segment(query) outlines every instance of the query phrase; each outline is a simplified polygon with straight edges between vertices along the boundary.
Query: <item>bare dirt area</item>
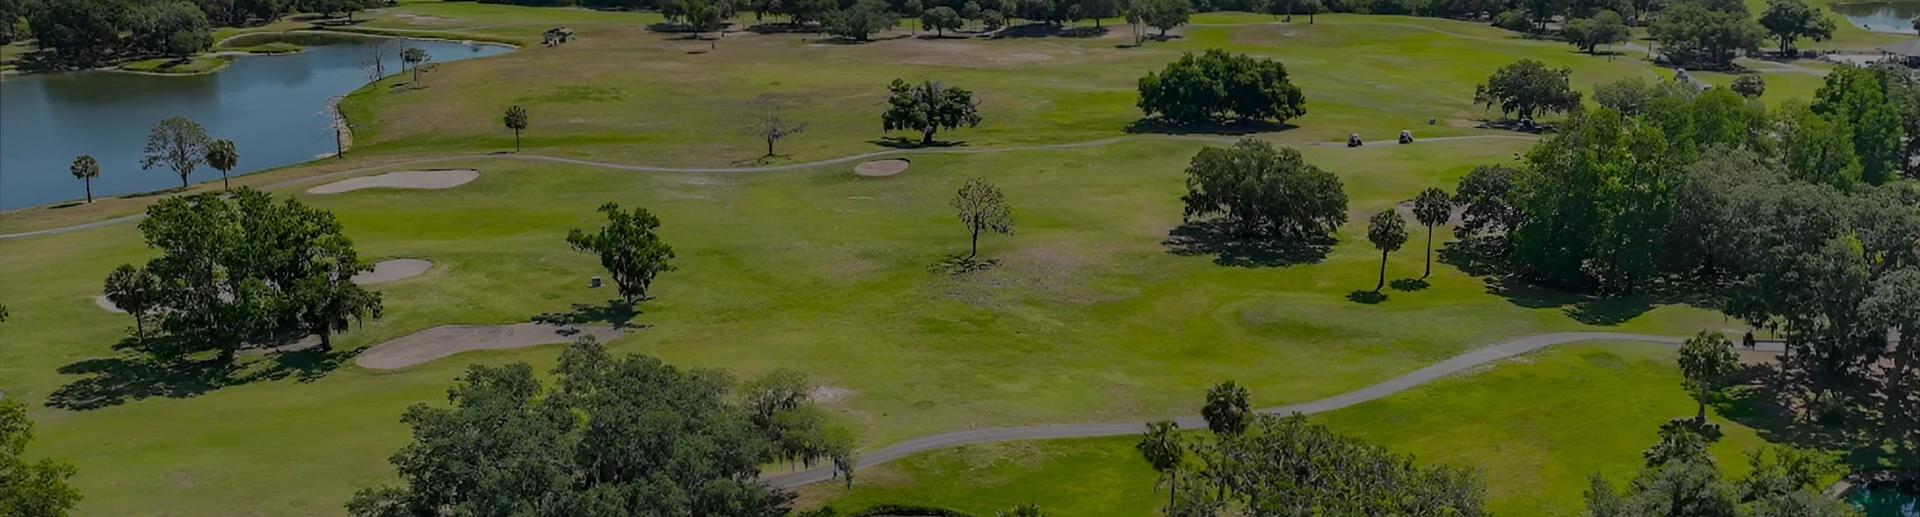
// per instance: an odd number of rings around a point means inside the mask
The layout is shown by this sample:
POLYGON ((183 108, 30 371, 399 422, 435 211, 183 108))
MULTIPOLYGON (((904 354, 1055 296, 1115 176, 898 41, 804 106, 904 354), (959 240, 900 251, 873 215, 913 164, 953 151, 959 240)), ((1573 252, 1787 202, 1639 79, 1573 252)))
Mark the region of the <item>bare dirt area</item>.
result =
POLYGON ((910 166, 910 161, 905 159, 887 159, 859 163, 854 170, 855 174, 862 176, 877 177, 892 176, 905 171, 910 166))
POLYGON ((434 263, 428 260, 407 258, 387 260, 376 263, 373 270, 364 272, 354 275, 353 282, 360 285, 368 285, 394 281, 424 274, 433 267, 434 263))
POLYGON ((450 189, 467 183, 479 178, 479 171, 471 169, 445 169, 443 170, 427 170, 405 171, 353 178, 310 188, 306 192, 310 194, 334 194, 369 188, 434 189, 450 189))
POLYGON ((614 339, 622 335, 619 331, 607 326, 556 327, 551 325, 531 323, 519 323, 506 325, 444 325, 434 327, 376 345, 360 353, 355 360, 356 364, 368 369, 393 369, 411 366, 469 351, 511 349, 570 342, 585 336, 592 336, 602 341, 614 339), (576 333, 564 332, 568 328, 578 329, 576 333))

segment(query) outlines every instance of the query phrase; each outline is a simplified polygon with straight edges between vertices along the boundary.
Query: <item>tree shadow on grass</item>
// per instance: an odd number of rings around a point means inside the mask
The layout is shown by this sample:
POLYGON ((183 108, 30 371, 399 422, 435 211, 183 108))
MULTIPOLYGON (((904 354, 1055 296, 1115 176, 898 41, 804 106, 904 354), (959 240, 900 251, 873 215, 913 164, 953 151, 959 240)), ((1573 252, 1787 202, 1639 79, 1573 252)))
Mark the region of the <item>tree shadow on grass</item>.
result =
POLYGON ((1357 290, 1348 294, 1346 297, 1350 302, 1372 305, 1381 303, 1389 299, 1388 295, 1383 293, 1370 290, 1357 290))
MULTIPOLYGON (((317 348, 282 351, 266 348, 249 349, 267 351, 264 355, 252 354, 232 362, 180 354, 156 355, 132 351, 138 343, 130 336, 113 347, 124 351, 121 356, 83 360, 58 368, 62 375, 84 376, 62 386, 49 395, 46 406, 77 411, 103 408, 153 397, 190 398, 229 386, 291 378, 307 383, 318 380, 341 365, 359 350, 323 352, 317 348)), ((149 338, 151 347, 161 351, 184 348, 162 336, 149 338)))
POLYGON ((600 305, 582 304, 572 304, 571 310, 564 312, 552 312, 540 314, 530 318, 533 322, 559 326, 589 324, 607 324, 617 329, 636 328, 643 325, 633 324, 632 320, 642 313, 635 306, 620 299, 611 299, 600 305))
POLYGON ((978 257, 968 257, 957 254, 952 254, 945 256, 928 267, 929 273, 938 274, 945 274, 954 276, 983 271, 996 267, 1001 263, 998 259, 978 257))
POLYGON ((1111 27, 1106 26, 1096 27, 1087 26, 1070 28, 1051 26, 1044 23, 1030 23, 1017 26, 1007 27, 997 32, 993 37, 999 39, 1034 38, 1048 38, 1052 37, 1073 38, 1090 38, 1103 36, 1110 32, 1111 27))
POLYGON ((915 149, 961 147, 969 145, 964 141, 945 141, 937 140, 924 144, 918 139, 903 137, 885 137, 868 141, 872 144, 893 149, 915 149))
POLYGON ((1395 290, 1405 292, 1411 292, 1425 290, 1431 286, 1425 279, 1394 279, 1388 285, 1395 290))
POLYGON ((1650 311, 1656 304, 1677 302, 1683 290, 1660 285, 1653 293, 1616 297, 1601 297, 1563 291, 1534 284, 1514 273, 1510 262, 1500 256, 1497 241, 1482 238, 1448 243, 1437 252, 1438 262, 1453 266, 1465 273, 1483 279, 1487 293, 1502 297, 1514 305, 1531 309, 1561 309, 1568 317, 1585 324, 1603 326, 1619 325, 1650 311))
POLYGON ((1764 441, 1842 452, 1842 462, 1857 470, 1920 465, 1920 455, 1885 444, 1883 439, 1871 431, 1879 428, 1865 409, 1855 406, 1843 406, 1808 418, 1798 409, 1802 402, 1794 398, 1793 393, 1780 387, 1786 385, 1776 363, 1748 364, 1729 378, 1732 388, 1725 390, 1726 395, 1711 404, 1718 415, 1753 429, 1764 441))
POLYGON ((1170 253, 1181 256, 1215 255, 1215 264, 1234 267, 1282 267, 1300 264, 1318 263, 1325 259, 1334 241, 1324 236, 1306 239, 1289 239, 1235 232, 1230 223, 1217 220, 1189 222, 1173 229, 1163 243, 1170 253))
POLYGON ((1288 123, 1280 123, 1264 120, 1236 120, 1218 123, 1196 124, 1179 124, 1156 118, 1141 118, 1127 125, 1124 129, 1127 133, 1141 134, 1238 136, 1286 131, 1299 127, 1288 123))

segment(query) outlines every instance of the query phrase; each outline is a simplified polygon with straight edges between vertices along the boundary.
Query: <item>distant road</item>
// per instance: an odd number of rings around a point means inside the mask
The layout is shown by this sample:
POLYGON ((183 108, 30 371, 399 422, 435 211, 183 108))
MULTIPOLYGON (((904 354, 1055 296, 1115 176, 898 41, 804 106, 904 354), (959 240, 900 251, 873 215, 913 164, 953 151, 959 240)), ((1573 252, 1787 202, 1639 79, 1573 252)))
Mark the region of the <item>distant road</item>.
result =
MULTIPOLYGON (((374 165, 282 181, 258 187, 263 190, 271 190, 294 184, 320 181, 378 170, 445 161, 480 159, 506 159, 554 162, 640 172, 685 173, 744 173, 785 171, 864 160, 883 156, 919 154, 983 154, 1022 151, 1085 148, 1143 139, 1231 142, 1242 138, 1237 136, 1191 135, 1130 135, 1088 141, 1056 144, 972 148, 958 147, 886 150, 802 163, 755 167, 682 168, 622 164, 560 157, 503 153, 493 154, 472 154, 422 158, 374 165)), ((138 221, 144 213, 125 216, 82 224, 9 234, 0 234, 0 240, 73 232, 138 221)), ((1420 139, 1415 142, 1440 142, 1485 139, 1520 140, 1538 140, 1533 135, 1471 135, 1420 139)), ((1301 141, 1280 141, 1292 145, 1345 145, 1339 142, 1301 141)))
MULTIPOLYGON (((1586 341, 1628 341, 1679 345, 1685 338, 1654 335, 1604 332, 1563 332, 1532 335, 1504 343, 1467 352, 1415 371, 1368 387, 1321 399, 1292 405, 1260 409, 1259 413, 1282 414, 1314 414, 1338 409, 1378 399, 1477 366, 1556 345, 1586 341)), ((1018 440, 1077 438, 1134 435, 1143 432, 1148 421, 1133 421, 967 430, 942 433, 914 438, 861 454, 858 469, 895 460, 914 453, 963 445, 1018 440)), ((833 470, 830 465, 766 478, 767 483, 775 487, 790 488, 833 479, 833 470)), ((1205 429, 1206 423, 1200 416, 1184 416, 1173 419, 1181 429, 1205 429)), ((1778 342, 1761 342, 1758 351, 1781 352, 1785 346, 1778 342)))

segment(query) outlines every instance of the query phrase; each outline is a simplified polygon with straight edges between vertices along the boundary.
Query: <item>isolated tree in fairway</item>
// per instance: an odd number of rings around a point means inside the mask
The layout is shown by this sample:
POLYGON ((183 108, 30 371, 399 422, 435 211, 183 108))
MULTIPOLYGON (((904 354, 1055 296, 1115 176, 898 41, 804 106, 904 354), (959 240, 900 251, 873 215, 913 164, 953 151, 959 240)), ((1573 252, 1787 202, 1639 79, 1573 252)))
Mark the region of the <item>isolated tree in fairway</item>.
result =
POLYGON ((1197 55, 1188 52, 1156 74, 1150 72, 1138 81, 1138 106, 1144 114, 1177 124, 1203 124, 1232 118, 1244 120, 1269 120, 1282 123, 1305 114, 1305 98, 1300 89, 1290 83, 1287 70, 1281 62, 1213 49, 1197 55))
MULTIPOLYGON (((77 471, 71 464, 47 458, 29 462, 25 457, 25 450, 33 438, 33 426, 22 403, 12 398, 0 399, 0 515, 11 517, 64 517, 82 498, 81 493, 67 482, 77 471)), ((4 308, 0 308, 0 320, 4 320, 4 308)))
POLYGON ((1159 475, 1158 484, 1167 486, 1170 492, 1169 509, 1172 505, 1177 494, 1177 487, 1180 465, 1186 452, 1178 434, 1178 424, 1169 420, 1148 423, 1140 442, 1136 444, 1136 448, 1159 475))
POLYGON ((509 108, 504 115, 503 120, 505 127, 514 131, 517 152, 521 149, 520 140, 520 133, 529 127, 530 122, 528 113, 526 109, 517 105, 509 108))
POLYGON ((1194 9, 1191 0, 1144 0, 1135 6, 1143 8, 1142 21, 1148 26, 1159 30, 1159 36, 1164 39, 1168 30, 1187 23, 1194 9))
POLYGON ((1579 108, 1582 94, 1571 89, 1569 82, 1571 68, 1550 69, 1542 62, 1530 59, 1523 59, 1515 63, 1501 67, 1484 83, 1477 86, 1474 103, 1491 108, 1497 106, 1501 108, 1503 115, 1517 115, 1521 119, 1533 119, 1536 114, 1571 111, 1579 108))
POLYGON ((759 118, 748 129, 749 133, 763 140, 767 147, 766 154, 762 157, 770 157, 775 156, 775 142, 790 135, 801 133, 807 128, 807 124, 803 122, 797 123, 791 122, 785 117, 782 109, 779 104, 772 102, 763 102, 759 108, 759 118))
POLYGON ((1187 192, 1183 197, 1183 219, 1218 215, 1239 233, 1312 243, 1327 241, 1346 222, 1347 198, 1341 181, 1331 173, 1305 162, 1301 154, 1293 148, 1277 147, 1266 141, 1250 137, 1241 139, 1228 148, 1206 147, 1194 156, 1187 170, 1187 192))
POLYGON ((85 190, 87 203, 93 203, 91 192, 91 179, 99 176, 100 172, 97 161, 89 155, 82 155, 75 158, 70 167, 70 173, 76 178, 82 180, 85 190))
POLYGON ((978 110, 978 105, 970 91, 959 87, 947 87, 937 81, 926 81, 914 86, 901 79, 895 79, 890 86, 889 108, 883 115, 883 131, 903 130, 918 131, 922 133, 921 146, 931 145, 936 132, 943 129, 956 129, 962 127, 976 127, 982 120, 978 110))
POLYGON ((1012 208, 1005 203, 1003 194, 995 184, 983 177, 974 177, 968 179, 959 189, 951 203, 956 210, 958 218, 971 233, 971 253, 964 259, 970 261, 977 256, 979 235, 983 232, 992 232, 1012 236, 1014 222, 1012 208))
POLYGON ((1620 15, 1612 10, 1604 10, 1590 18, 1577 18, 1569 20, 1565 23, 1562 33, 1569 43, 1590 54, 1596 52, 1598 46, 1623 42, 1630 36, 1630 31, 1620 15))
POLYGON ((149 139, 144 149, 142 169, 150 169, 156 166, 165 166, 181 178, 182 190, 188 187, 188 177, 197 166, 204 162, 207 148, 211 141, 202 126, 183 117, 176 116, 163 120, 150 131, 149 139))
POLYGON ((1244 432, 1251 421, 1253 414, 1249 399, 1249 390, 1230 380, 1212 386, 1207 393, 1206 401, 1202 408, 1202 416, 1206 421, 1210 431, 1217 435, 1238 435, 1244 432))
POLYGON ((1404 221, 1396 209, 1390 208, 1376 214, 1369 220, 1368 237, 1371 243, 1382 252, 1382 261, 1379 280, 1373 292, 1379 292, 1385 285, 1384 277, 1388 254, 1399 249, 1407 239, 1404 221))
POLYGON ((667 262, 675 257, 672 248, 655 233, 661 222, 643 207, 624 212, 617 203, 610 202, 599 207, 598 211, 605 214, 608 222, 596 233, 590 234, 578 229, 572 230, 567 239, 575 250, 599 254, 601 264, 612 276, 624 302, 630 304, 647 298, 651 283, 659 273, 672 271, 676 268, 667 262))
POLYGON ((1795 41, 1800 38, 1807 38, 1816 41, 1823 41, 1831 37, 1836 24, 1820 10, 1813 8, 1801 0, 1769 0, 1768 7, 1759 18, 1760 25, 1779 42, 1780 54, 1785 55, 1793 53, 1795 41))
POLYGON ((1687 340, 1680 349, 1678 361, 1690 393, 1695 397, 1699 408, 1696 420, 1704 422, 1706 415, 1705 405, 1712 394, 1718 391, 1726 378, 1739 369, 1739 357, 1731 340, 1719 332, 1703 331, 1696 336, 1687 340))
POLYGON ((237 165, 238 156, 236 147, 232 141, 223 139, 213 141, 207 146, 205 160, 207 165, 222 172, 223 189, 231 189, 228 180, 228 172, 237 165))
POLYGON ((528 516, 533 517, 616 516, 695 516, 770 517, 786 515, 793 495, 760 481, 761 466, 775 460, 773 446, 731 399, 728 377, 720 372, 680 369, 648 355, 613 356, 591 339, 568 346, 553 370, 553 388, 546 388, 524 361, 497 367, 471 365, 448 392, 448 405, 418 403, 407 408, 400 420, 411 428, 413 439, 390 458, 400 483, 358 490, 345 506, 354 517, 528 516))
POLYGON ((936 36, 944 36, 944 30, 958 30, 963 26, 964 21, 959 14, 949 7, 941 6, 927 11, 921 18, 922 28, 936 30, 936 36))
POLYGON ((144 343, 147 337, 145 324, 149 316, 159 306, 162 293, 159 279, 144 268, 138 268, 130 264, 122 264, 106 277, 103 292, 112 305, 134 317, 136 322, 136 339, 144 343))
POLYGON ((1413 210, 1417 221, 1427 229, 1426 259, 1425 270, 1422 276, 1423 280, 1431 275, 1432 251, 1432 241, 1433 231, 1436 226, 1445 224, 1451 217, 1453 205, 1453 200, 1445 191, 1438 188, 1428 188, 1415 197, 1413 210))
POLYGON ((1732 83, 1730 87, 1733 91, 1749 99, 1761 97, 1765 91, 1765 80, 1758 74, 1749 73, 1738 76, 1732 83))
POLYGON ((899 24, 899 15, 891 11, 886 2, 879 0, 858 0, 847 8, 828 12, 824 16, 822 27, 824 32, 838 37, 867 42, 873 34, 895 27, 899 24))
POLYGON ((419 47, 409 47, 401 53, 402 64, 412 69, 412 81, 415 86, 419 86, 421 82, 421 76, 426 70, 432 57, 428 51, 419 47))

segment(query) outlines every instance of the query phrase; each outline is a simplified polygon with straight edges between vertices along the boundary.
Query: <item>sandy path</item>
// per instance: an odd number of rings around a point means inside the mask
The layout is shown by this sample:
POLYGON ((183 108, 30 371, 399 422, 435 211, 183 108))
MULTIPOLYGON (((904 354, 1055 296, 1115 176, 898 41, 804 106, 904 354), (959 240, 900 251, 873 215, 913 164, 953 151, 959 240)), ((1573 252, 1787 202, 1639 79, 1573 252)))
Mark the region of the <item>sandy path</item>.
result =
MULTIPOLYGON (((1312 414, 1334 410, 1374 400, 1484 364, 1556 345, 1585 341, 1628 341, 1679 345, 1685 338, 1651 335, 1604 332, 1569 332, 1532 335, 1504 343, 1467 352, 1437 363, 1371 386, 1326 398, 1292 405, 1259 409, 1259 413, 1282 414, 1312 414)), ((943 433, 913 438, 876 450, 861 452, 858 467, 863 468, 891 461, 917 452, 963 445, 1004 441, 1134 435, 1143 432, 1148 421, 1132 421, 968 430, 943 433)), ((829 465, 767 478, 772 486, 788 488, 829 480, 833 473, 829 465)), ((1202 417, 1195 415, 1172 419, 1183 429, 1203 429, 1206 423, 1202 417)), ((1785 347, 1779 343, 1760 343, 1758 351, 1779 352, 1785 347)))
POLYGON ((437 170, 419 170, 403 171, 358 177, 313 187, 305 191, 310 194, 333 194, 371 188, 426 189, 448 189, 468 183, 478 178, 481 173, 476 169, 439 169, 437 170))
POLYGON ((441 325, 379 344, 358 354, 354 361, 360 366, 371 369, 394 369, 415 365, 467 351, 509 349, 571 342, 584 335, 590 335, 604 342, 621 336, 619 331, 607 326, 579 326, 580 333, 570 336, 559 333, 558 328, 550 325, 531 323, 519 323, 506 325, 441 325))

